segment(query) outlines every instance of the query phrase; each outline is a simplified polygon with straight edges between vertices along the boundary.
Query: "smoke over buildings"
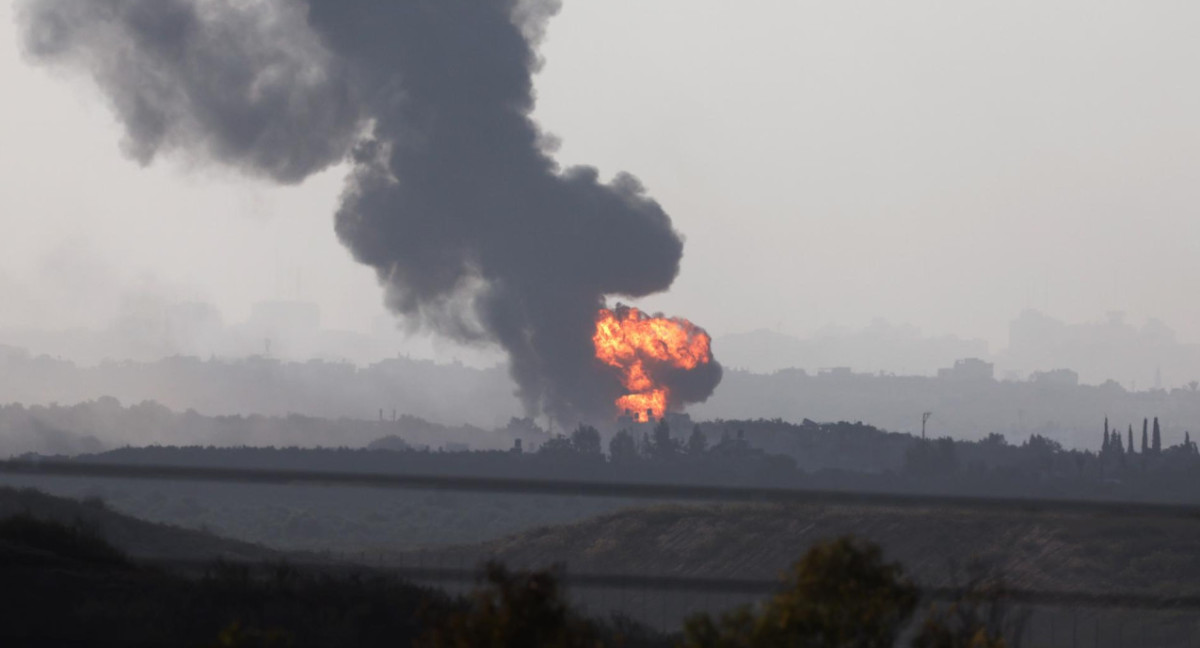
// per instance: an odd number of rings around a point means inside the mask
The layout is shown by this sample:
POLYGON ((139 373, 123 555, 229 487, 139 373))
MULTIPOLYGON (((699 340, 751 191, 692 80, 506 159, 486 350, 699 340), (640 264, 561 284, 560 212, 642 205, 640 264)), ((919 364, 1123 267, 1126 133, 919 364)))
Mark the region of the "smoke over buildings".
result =
MULTIPOLYGON (((350 170, 336 218, 336 233, 357 260, 375 269, 389 307, 413 326, 429 328, 461 342, 500 345, 509 355, 511 372, 527 409, 565 419, 609 416, 623 385, 597 361, 591 338, 606 295, 638 297, 668 289, 678 272, 683 243, 666 213, 632 176, 622 174, 605 184, 591 167, 560 168, 550 156, 554 142, 532 121, 534 73, 540 64, 535 48, 546 20, 559 9, 554 0, 501 0, 453 2, 350 0, 26 0, 19 7, 27 53, 33 60, 86 73, 105 93, 125 130, 124 151, 144 165, 163 153, 197 156, 284 184, 346 161, 350 170)), ((688 400, 704 400, 721 377, 718 365, 698 387, 689 384, 688 400)))

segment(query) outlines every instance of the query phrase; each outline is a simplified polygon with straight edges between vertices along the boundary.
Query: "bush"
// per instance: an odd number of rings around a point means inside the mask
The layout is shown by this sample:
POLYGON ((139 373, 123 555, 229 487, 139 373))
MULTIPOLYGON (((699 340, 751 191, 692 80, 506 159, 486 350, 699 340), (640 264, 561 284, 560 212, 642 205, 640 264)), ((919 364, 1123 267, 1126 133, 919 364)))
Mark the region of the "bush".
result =
POLYGON ((719 622, 704 614, 689 619, 685 627, 685 645, 692 648, 770 648, 781 647, 842 648, 891 648, 915 608, 918 598, 916 588, 903 575, 899 565, 884 563, 879 546, 844 537, 812 548, 790 571, 783 590, 765 603, 758 612, 746 606, 723 616, 719 622))
POLYGON ((569 611, 557 579, 549 572, 511 572, 497 563, 489 563, 485 569, 486 586, 474 591, 466 610, 431 619, 430 629, 416 645, 429 648, 541 647, 548 648, 591 648, 599 643, 595 628, 569 611))

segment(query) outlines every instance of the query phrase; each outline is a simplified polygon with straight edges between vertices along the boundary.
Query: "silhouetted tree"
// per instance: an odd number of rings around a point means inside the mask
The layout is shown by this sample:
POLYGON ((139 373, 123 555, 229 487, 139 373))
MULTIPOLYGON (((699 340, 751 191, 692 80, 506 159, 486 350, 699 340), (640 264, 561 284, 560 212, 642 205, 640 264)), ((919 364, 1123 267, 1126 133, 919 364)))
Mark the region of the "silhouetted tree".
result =
POLYGON ((651 455, 657 459, 667 459, 677 454, 679 449, 679 442, 671 436, 669 424, 664 416, 655 426, 653 432, 653 441, 651 449, 651 455))
POLYGON ((1103 436, 1101 450, 1101 454, 1107 454, 1110 449, 1110 445, 1109 422, 1106 416, 1104 420, 1103 436))
POLYGON ((1158 417, 1154 417, 1153 423, 1152 446, 1153 450, 1156 454, 1161 452, 1161 432, 1158 417))
POLYGON ((1006 644, 1003 638, 1006 625, 1018 635, 1022 620, 1008 620, 1007 592, 1002 580, 977 568, 950 604, 934 604, 910 643, 913 648, 1005 648, 1006 644))
POLYGON ((611 463, 620 464, 626 464, 636 461, 638 454, 635 442, 628 430, 620 429, 612 438, 609 443, 609 455, 611 463))
POLYGON ((757 610, 747 606, 725 614, 717 622, 704 613, 686 621, 684 645, 690 648, 762 647, 767 648, 800 646, 810 648, 891 648, 917 605, 917 590, 905 576, 898 564, 883 562, 881 549, 877 545, 843 538, 812 547, 787 575, 785 587, 757 610))
POLYGON ((1024 446, 1027 450, 1042 457, 1051 458, 1063 451, 1061 443, 1044 436, 1035 433, 1030 435, 1029 439, 1024 446))
POLYGON ((486 566, 486 585, 473 593, 467 610, 437 617, 428 631, 415 644, 421 648, 535 647, 556 648, 592 648, 600 643, 592 627, 569 610, 556 578, 549 572, 511 572, 495 562, 486 566))
POLYGON ((1135 450, 1132 424, 1128 424, 1128 429, 1127 453, 1131 455, 1135 453, 1135 450))
POLYGON ((905 452, 903 469, 907 473, 917 476, 944 475, 956 472, 958 468, 958 459, 953 439, 945 437, 934 440, 915 439, 909 446, 905 452))
POLYGON ((553 437, 545 441, 537 450, 537 454, 545 456, 567 456, 575 454, 575 448, 570 439, 560 434, 558 434, 553 437))
POLYGON ((1143 419, 1142 435, 1141 450, 1142 454, 1147 454, 1149 451, 1149 447, 1148 424, 1147 419, 1143 419))
POLYGON ((703 455, 707 449, 707 439, 698 424, 695 425, 687 443, 687 453, 694 456, 703 455))
POLYGON ((588 455, 598 455, 602 452, 600 432, 595 428, 588 425, 580 424, 578 428, 572 432, 571 438, 571 442, 576 452, 588 455))
POLYGON ((982 445, 1000 447, 1008 446, 1007 438, 1002 434, 996 432, 992 432, 978 442, 982 445))

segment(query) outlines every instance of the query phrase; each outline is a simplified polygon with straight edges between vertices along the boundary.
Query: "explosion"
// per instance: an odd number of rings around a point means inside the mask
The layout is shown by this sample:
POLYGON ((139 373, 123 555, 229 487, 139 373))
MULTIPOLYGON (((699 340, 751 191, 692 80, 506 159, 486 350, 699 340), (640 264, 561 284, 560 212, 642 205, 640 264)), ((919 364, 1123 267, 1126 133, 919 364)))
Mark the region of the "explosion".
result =
POLYGON ((637 421, 645 422, 650 417, 660 418, 673 405, 671 388, 667 382, 669 376, 680 371, 690 371, 712 362, 711 339, 706 332, 684 318, 651 317, 636 308, 618 305, 615 310, 601 309, 597 315, 593 340, 597 359, 619 370, 623 387, 629 392, 615 400, 618 410, 632 414, 637 421))
POLYGON ((536 122, 533 76, 543 61, 538 49, 547 21, 561 7, 561 0, 412 1, 335 0, 14 0, 27 54, 37 62, 81 71, 98 85, 125 131, 123 150, 144 165, 165 154, 179 154, 290 185, 337 166, 347 171, 333 227, 355 260, 373 269, 389 309, 412 324, 461 343, 491 343, 503 349, 527 415, 545 414, 564 425, 610 416, 616 406, 644 418, 708 399, 722 378, 721 365, 709 355, 709 336, 684 320, 649 318, 632 309, 599 310, 608 294, 640 299, 669 289, 680 269, 684 242, 669 216, 635 177, 620 172, 606 183, 594 167, 562 167, 545 146, 550 137, 536 122))

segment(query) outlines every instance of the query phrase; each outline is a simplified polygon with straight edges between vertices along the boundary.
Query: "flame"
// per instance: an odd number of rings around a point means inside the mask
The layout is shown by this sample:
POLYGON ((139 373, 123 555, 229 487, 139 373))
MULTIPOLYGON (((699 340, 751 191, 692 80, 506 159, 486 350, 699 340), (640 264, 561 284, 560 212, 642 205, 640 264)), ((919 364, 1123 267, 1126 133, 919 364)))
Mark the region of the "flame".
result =
POLYGON ((616 399, 615 404, 619 411, 631 413, 638 421, 646 422, 649 416, 661 418, 670 406, 671 389, 653 379, 654 369, 664 367, 689 370, 712 360, 710 335, 684 318, 649 317, 637 308, 618 306, 616 310, 600 309, 596 319, 596 329, 593 339, 596 358, 620 371, 623 386, 629 393, 616 399))

